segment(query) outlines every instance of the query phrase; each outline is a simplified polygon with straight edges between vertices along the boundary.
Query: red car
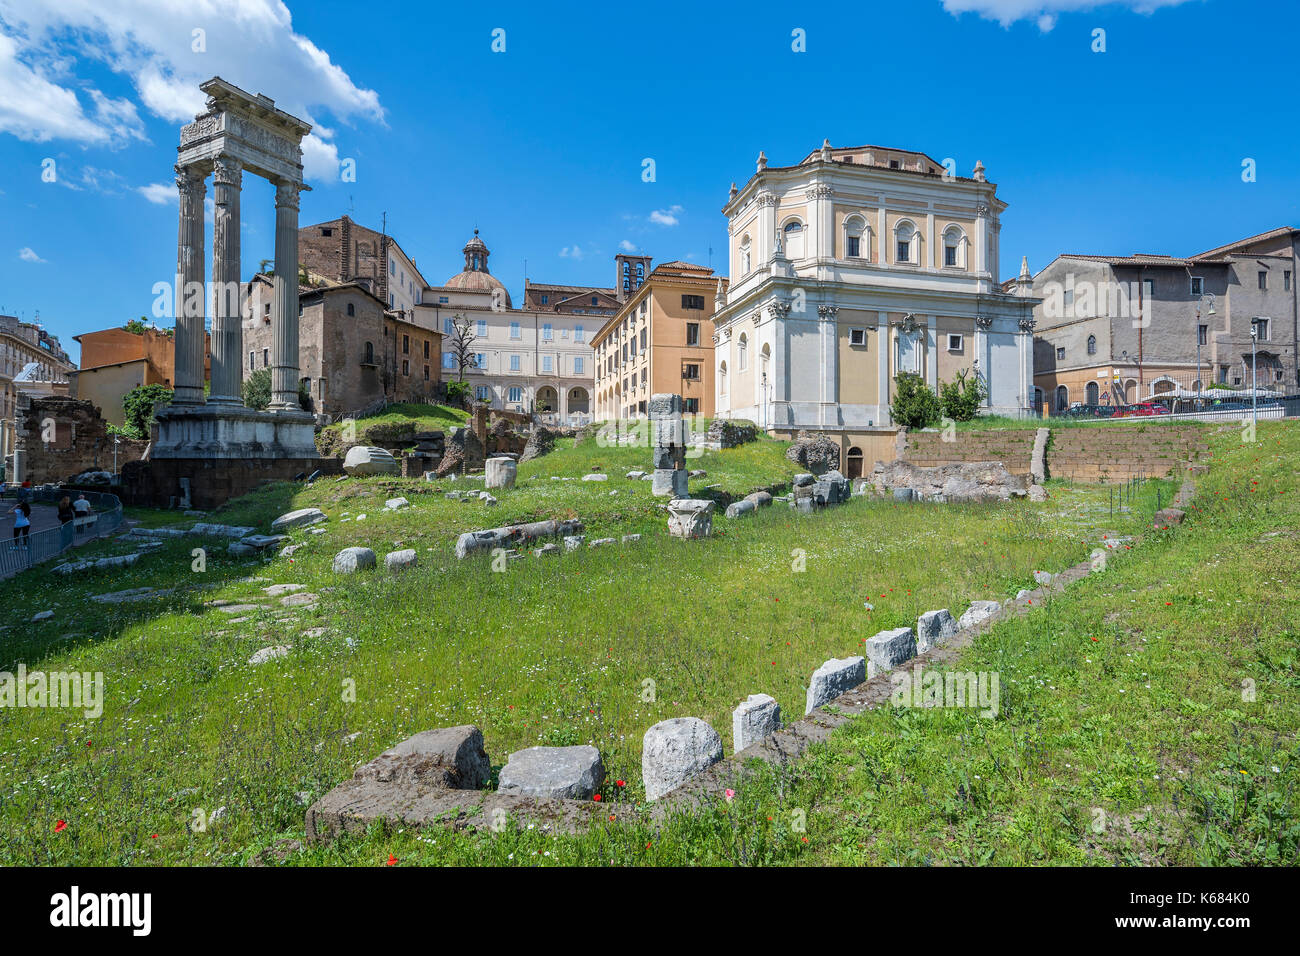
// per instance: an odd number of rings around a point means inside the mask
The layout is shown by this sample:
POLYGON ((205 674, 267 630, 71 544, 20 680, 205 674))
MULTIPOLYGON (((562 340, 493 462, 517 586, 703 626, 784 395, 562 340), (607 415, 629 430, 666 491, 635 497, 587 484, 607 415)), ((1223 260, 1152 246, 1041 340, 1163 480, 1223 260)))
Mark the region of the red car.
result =
POLYGON ((1148 402, 1120 407, 1112 414, 1111 418, 1142 417, 1165 415, 1170 414, 1169 409, 1163 404, 1148 402))

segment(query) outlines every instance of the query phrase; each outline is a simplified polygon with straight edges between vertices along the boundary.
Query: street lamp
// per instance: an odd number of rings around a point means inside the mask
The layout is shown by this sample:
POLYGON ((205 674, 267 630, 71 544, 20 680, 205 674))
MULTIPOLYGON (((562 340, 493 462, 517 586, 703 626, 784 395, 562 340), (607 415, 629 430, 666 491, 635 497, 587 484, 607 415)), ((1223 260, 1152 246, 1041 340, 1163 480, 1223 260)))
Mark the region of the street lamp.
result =
POLYGON ((1252 435, 1254 435, 1257 425, 1257 404, 1258 400, 1257 385, 1257 369, 1256 346, 1258 337, 1259 325, 1258 321, 1253 321, 1251 331, 1252 353, 1252 435))
POLYGON ((115 479, 118 474, 118 447, 120 443, 120 437, 115 435, 113 440, 114 448, 114 464, 113 473, 115 479))
POLYGON ((763 428, 766 432, 768 425, 768 377, 766 369, 764 369, 761 376, 762 401, 763 407, 763 428))
POLYGON ((1208 298, 1208 307, 1207 316, 1213 316, 1217 314, 1214 307, 1215 299, 1214 294, 1205 293, 1199 297, 1196 309, 1197 321, 1196 335, 1197 339, 1197 374, 1196 378, 1197 390, 1197 399, 1201 397, 1200 393, 1203 389, 1202 376, 1201 345, 1201 307, 1208 298))

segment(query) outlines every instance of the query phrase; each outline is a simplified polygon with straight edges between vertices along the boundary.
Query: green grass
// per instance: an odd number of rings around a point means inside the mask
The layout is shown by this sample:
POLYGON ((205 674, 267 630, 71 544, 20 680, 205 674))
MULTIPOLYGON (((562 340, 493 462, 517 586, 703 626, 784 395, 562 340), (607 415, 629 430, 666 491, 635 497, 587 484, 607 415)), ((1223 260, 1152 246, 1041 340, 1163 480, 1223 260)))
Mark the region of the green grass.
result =
MULTIPOLYGON (((648 483, 622 478, 624 469, 647 467, 646 449, 602 448, 592 439, 521 466, 519 483, 494 508, 449 501, 439 491, 478 484, 374 479, 271 486, 226 507, 214 520, 259 526, 292 507, 321 506, 331 517, 325 534, 292 533, 308 546, 290 559, 235 561, 218 541, 171 540, 124 575, 28 576, 1 584, 0 667, 104 672, 107 682, 104 716, 94 721, 68 711, 0 709, 0 863, 240 863, 281 838, 301 837, 304 805, 349 776, 355 763, 422 729, 468 723, 482 727, 495 766, 524 745, 590 742, 601 750, 611 778, 626 781, 606 799, 639 799, 640 738, 651 724, 671 716, 699 715, 729 738, 729 711, 750 692, 770 692, 788 714, 801 715, 807 675, 827 658, 860 653, 863 639, 939 606, 960 613, 972 598, 1005 598, 1031 583, 1034 569, 1056 570, 1087 557, 1101 535, 1139 528, 1154 506, 1155 483, 1134 514, 1110 516, 1104 490, 1055 484, 1047 505, 911 506, 861 499, 820 514, 802 517, 779 505, 739 522, 716 517, 714 538, 694 543, 671 539, 648 483), (531 518, 580 515, 591 537, 642 532, 642 542, 519 562, 496 574, 487 556, 455 561, 451 546, 460 531, 531 518), (333 575, 331 556, 351 544, 418 550, 421 567, 403 574, 333 575), (315 609, 289 610, 261 592, 269 583, 300 583, 321 596, 315 609), (140 604, 99 605, 87 595, 140 585, 175 590, 140 604), (289 657, 256 668, 245 663, 254 650, 274 644, 293 645, 289 657), (219 599, 260 604, 241 623, 206 603, 219 599), (193 813, 225 807, 221 820, 200 833, 188 830, 193 813), (612 474, 607 482, 562 481, 596 466, 612 474), (413 507, 385 514, 382 501, 401 493, 413 507), (208 546, 206 571, 192 571, 192 548, 208 546), (51 621, 27 625, 33 612, 55 610, 51 621), (647 679, 657 688, 653 703, 642 699, 647 679)), ((709 474, 692 482, 692 492, 731 495, 789 480, 784 443, 765 440, 689 461, 709 474)), ((472 836, 397 838, 403 856, 435 861, 502 860, 525 835, 490 844, 472 836)), ((372 844, 364 840, 293 856, 296 862, 372 862, 372 844)), ((566 851, 590 862, 603 857, 603 837, 595 834, 566 851)), ((662 860, 690 858, 698 851, 683 843, 662 860)), ((697 852, 725 852, 717 833, 697 852)), ((117 541, 93 546, 93 553, 127 550, 117 541)))
POLYGON ((448 406, 410 403, 395 403, 388 406, 382 413, 353 420, 345 420, 322 428, 316 437, 317 447, 332 454, 345 446, 370 441, 381 444, 387 443, 391 439, 404 440, 419 431, 446 431, 469 422, 469 414, 465 410, 448 406))

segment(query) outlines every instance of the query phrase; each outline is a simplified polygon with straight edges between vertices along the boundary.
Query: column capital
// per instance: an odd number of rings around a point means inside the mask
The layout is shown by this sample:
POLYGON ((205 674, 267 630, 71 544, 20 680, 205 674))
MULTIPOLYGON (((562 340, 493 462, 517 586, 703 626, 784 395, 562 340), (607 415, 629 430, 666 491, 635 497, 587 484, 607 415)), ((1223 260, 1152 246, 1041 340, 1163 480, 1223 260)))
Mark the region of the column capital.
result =
POLYGON ((175 181, 178 188, 182 194, 188 196, 191 191, 201 199, 206 193, 206 171, 196 166, 178 164, 173 167, 176 174, 175 181))
POLYGON ((232 185, 238 187, 242 186, 242 161, 228 153, 222 153, 213 160, 213 176, 214 184, 232 185))
POLYGON ((275 204, 276 208, 287 207, 298 210, 300 202, 300 192, 306 188, 303 183, 289 180, 278 180, 275 184, 275 204))

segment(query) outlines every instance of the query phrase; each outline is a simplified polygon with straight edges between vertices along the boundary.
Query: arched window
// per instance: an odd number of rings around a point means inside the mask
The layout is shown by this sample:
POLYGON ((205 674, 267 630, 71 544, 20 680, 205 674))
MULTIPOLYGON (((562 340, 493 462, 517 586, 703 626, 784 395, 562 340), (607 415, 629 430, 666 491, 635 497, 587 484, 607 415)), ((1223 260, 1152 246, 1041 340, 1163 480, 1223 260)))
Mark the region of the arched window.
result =
POLYGON ((374 350, 373 343, 366 341, 364 347, 364 353, 363 364, 374 364, 374 350))
POLYGON ((747 350, 748 346, 746 334, 741 333, 738 342, 738 371, 745 371, 747 368, 747 350))
POLYGON ((347 316, 355 316, 355 307, 354 303, 349 302, 347 305, 346 312, 347 316))
POLYGON ((748 234, 742 237, 740 248, 740 271, 742 276, 748 274, 752 268, 752 247, 750 238, 748 234))
POLYGON ((1087 340, 1087 355, 1095 355, 1097 350, 1097 340, 1095 335, 1090 335, 1087 340))
POLYGON ((1063 385, 1059 385, 1056 391, 1056 410, 1061 413, 1069 408, 1069 392, 1067 386, 1063 385))
POLYGON ((847 455, 847 465, 848 469, 846 477, 850 479, 859 478, 863 476, 863 468, 864 456, 861 448, 855 446, 849 448, 847 455))
POLYGON ((844 258, 858 258, 871 259, 870 240, 870 229, 862 217, 856 215, 846 218, 844 226, 844 258))
POLYGON ((719 389, 719 394, 723 395, 727 395, 727 363, 724 361, 720 363, 718 375, 719 389))
POLYGON ((1095 405, 1099 404, 1099 386, 1097 382, 1093 381, 1087 383, 1086 390, 1086 403, 1089 405, 1095 405))
POLYGON ((804 229, 802 224, 799 220, 795 219, 786 223, 783 227, 784 241, 783 248, 786 257, 793 260, 802 259, 804 255, 804 229))
POLYGON ((771 354, 770 345, 764 344, 760 353, 760 371, 765 378, 768 374, 771 354))
POLYGON ((914 224, 909 220, 903 219, 897 223, 894 230, 895 246, 895 264, 920 263, 920 237, 914 224))
POLYGON ((965 234, 961 227, 955 224, 950 224, 943 232, 944 255, 943 266, 950 268, 966 268, 968 242, 965 234))

